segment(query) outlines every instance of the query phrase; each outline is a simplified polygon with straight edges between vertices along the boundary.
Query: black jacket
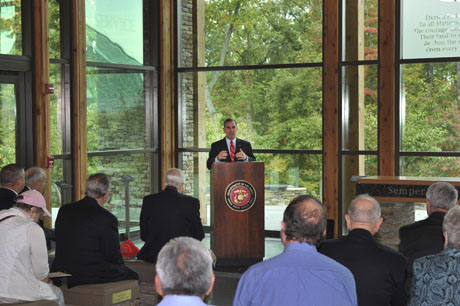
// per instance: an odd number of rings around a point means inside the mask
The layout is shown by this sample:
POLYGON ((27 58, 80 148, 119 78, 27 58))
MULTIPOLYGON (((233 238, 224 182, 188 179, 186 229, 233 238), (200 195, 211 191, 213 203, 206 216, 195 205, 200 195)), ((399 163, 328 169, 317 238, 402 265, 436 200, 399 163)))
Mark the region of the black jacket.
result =
POLYGON ((8 209, 12 207, 12 206, 16 201, 17 196, 15 192, 7 188, 0 188, 0 210, 4 209, 8 209))
POLYGON ((355 279, 357 289, 358 305, 363 306, 371 305, 375 306, 382 305, 406 305, 406 295, 404 287, 406 279, 406 258, 398 252, 377 242, 368 230, 361 229, 354 229, 346 236, 338 239, 323 241, 318 248, 319 252, 333 259, 342 264, 352 272, 355 279))
MULTIPOLYGON (((226 138, 222 138, 224 139, 212 143, 211 148, 207 162, 207 169, 211 169, 212 165, 215 161, 215 159, 219 153, 224 150, 228 153, 227 157, 226 162, 231 162, 230 153, 227 146, 226 138)), ((256 159, 253 154, 252 149, 250 142, 237 138, 236 137, 235 148, 235 154, 239 152, 241 148, 248 157, 248 161, 255 161, 256 159)), ((235 159, 235 161, 240 162, 240 160, 235 159)))
POLYGON ((58 271, 70 273, 73 276, 68 278, 68 283, 69 287, 84 284, 112 282, 128 279, 137 279, 137 276, 123 264, 118 233, 118 220, 113 214, 104 208, 94 199, 89 197, 85 197, 80 201, 62 206, 59 210, 55 225, 56 239, 56 252, 55 259, 52 266, 52 271, 58 271))
POLYGON ((200 217, 200 205, 199 200, 193 197, 179 193, 175 187, 167 186, 162 192, 144 197, 140 218, 141 239, 146 242, 136 257, 139 259, 154 263, 156 262, 158 254, 163 246, 171 239, 176 237, 185 236, 191 237, 201 241, 204 237, 204 233, 200 217))

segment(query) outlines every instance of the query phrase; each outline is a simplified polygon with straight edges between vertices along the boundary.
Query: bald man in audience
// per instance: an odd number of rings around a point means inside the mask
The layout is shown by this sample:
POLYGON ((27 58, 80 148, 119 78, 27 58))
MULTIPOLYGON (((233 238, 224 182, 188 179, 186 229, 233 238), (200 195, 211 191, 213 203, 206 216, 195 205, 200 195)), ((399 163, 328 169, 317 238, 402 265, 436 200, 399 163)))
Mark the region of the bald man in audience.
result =
POLYGON ((305 305, 338 306, 357 305, 355 282, 351 273, 347 268, 333 260, 317 252, 316 245, 324 237, 326 230, 326 209, 316 198, 306 195, 294 198, 285 210, 281 227, 281 239, 285 248, 282 254, 252 266, 244 273, 239 282, 232 306, 247 306, 252 305, 275 306, 284 305, 288 306, 305 305))
POLYGON ((338 239, 323 241, 318 248, 319 252, 326 255, 347 267, 353 274, 356 282, 358 305, 362 306, 369 305, 377 306, 392 305, 406 305, 406 294, 404 286, 407 275, 406 268, 407 260, 402 254, 377 242, 373 237, 380 227, 383 221, 381 217, 381 209, 379 203, 373 198, 367 195, 360 195, 351 202, 345 218, 349 234, 338 239))

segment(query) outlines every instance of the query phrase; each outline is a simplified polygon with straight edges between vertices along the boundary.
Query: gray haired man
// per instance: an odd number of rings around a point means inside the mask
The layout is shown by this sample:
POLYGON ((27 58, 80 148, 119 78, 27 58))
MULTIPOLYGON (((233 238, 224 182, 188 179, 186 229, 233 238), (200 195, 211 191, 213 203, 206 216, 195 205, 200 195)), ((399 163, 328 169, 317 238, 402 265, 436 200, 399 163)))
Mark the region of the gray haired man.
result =
POLYGON ((43 194, 44 192, 44 188, 47 182, 47 175, 45 170, 39 167, 33 167, 28 169, 27 169, 25 173, 25 186, 21 193, 25 191, 32 190, 36 190, 43 194))
POLYGON ((200 217, 200 203, 198 199, 187 195, 182 194, 183 188, 185 183, 183 171, 173 167, 166 172, 164 183, 165 189, 159 193, 151 194, 144 197, 140 217, 140 223, 141 239, 146 242, 136 257, 142 260, 155 263, 159 252, 164 245, 172 238, 183 236, 191 237, 201 241, 204 237, 204 233, 200 217))
POLYGON ((73 275, 66 280, 69 287, 85 284, 112 282, 139 278, 138 274, 124 265, 121 253, 118 229, 118 220, 114 215, 103 207, 109 197, 110 185, 110 177, 103 173, 97 173, 90 176, 86 183, 86 196, 79 201, 62 206, 59 210, 55 225, 56 237, 56 252, 52 270, 66 272, 73 275))
POLYGON ((207 305, 202 301, 212 290, 215 278, 212 269, 212 260, 210 252, 201 242, 189 237, 179 237, 169 241, 160 251, 156 265, 157 274, 155 280, 155 289, 164 298, 158 306, 175 305, 181 305, 198 306, 207 305))

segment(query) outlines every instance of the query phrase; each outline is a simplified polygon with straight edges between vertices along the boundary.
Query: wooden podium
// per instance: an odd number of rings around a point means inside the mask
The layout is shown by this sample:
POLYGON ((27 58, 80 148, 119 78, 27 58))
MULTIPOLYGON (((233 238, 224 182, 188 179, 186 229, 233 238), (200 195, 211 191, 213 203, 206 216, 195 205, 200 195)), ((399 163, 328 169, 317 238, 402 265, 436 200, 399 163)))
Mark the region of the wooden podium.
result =
POLYGON ((217 258, 217 265, 224 266, 239 266, 250 265, 263 260, 264 254, 264 162, 237 162, 235 163, 214 163, 211 170, 211 247, 217 258))

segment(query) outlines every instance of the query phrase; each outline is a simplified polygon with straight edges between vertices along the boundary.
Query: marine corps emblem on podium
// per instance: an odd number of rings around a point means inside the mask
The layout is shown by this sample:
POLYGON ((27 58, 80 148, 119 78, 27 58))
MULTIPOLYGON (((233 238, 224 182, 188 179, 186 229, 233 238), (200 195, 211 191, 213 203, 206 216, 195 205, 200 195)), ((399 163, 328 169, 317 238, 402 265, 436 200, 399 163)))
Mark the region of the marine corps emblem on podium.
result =
POLYGON ((256 193, 254 188, 248 181, 238 180, 231 183, 226 187, 225 194, 225 199, 226 203, 230 209, 241 212, 249 210, 254 204, 256 199, 256 193))

